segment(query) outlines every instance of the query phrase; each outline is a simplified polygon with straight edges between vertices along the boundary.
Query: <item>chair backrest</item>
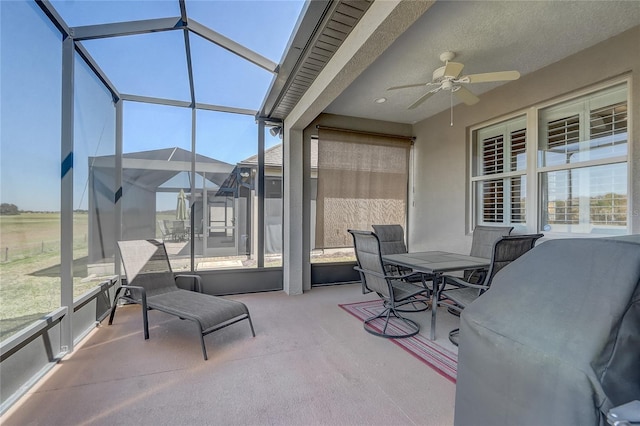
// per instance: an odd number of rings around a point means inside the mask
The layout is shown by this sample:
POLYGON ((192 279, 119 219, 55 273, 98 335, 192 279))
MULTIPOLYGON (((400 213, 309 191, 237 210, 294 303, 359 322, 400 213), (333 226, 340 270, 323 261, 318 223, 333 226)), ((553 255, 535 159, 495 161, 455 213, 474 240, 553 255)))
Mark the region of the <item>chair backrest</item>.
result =
POLYGON ((167 236, 170 233, 166 226, 164 221, 162 220, 157 220, 158 225, 161 233, 163 237, 167 236))
POLYGON ((506 266, 533 248, 537 240, 545 235, 542 234, 525 234, 519 235, 504 236, 496 241, 493 246, 490 266, 484 281, 483 285, 489 287, 495 275, 506 266))
POLYGON ((386 298, 390 298, 388 281, 380 276, 385 276, 384 265, 381 256, 379 239, 375 233, 368 231, 347 230, 353 237, 357 262, 360 269, 361 278, 366 288, 377 293, 386 298))
POLYGON ((164 243, 154 239, 144 240, 118 241, 118 245, 128 284, 145 288, 147 296, 151 296, 178 290, 164 243))
POLYGON ((387 224, 383 225, 371 225, 380 242, 380 250, 382 255, 404 253, 408 252, 405 244, 404 235, 404 230, 402 226, 398 224, 387 224))
POLYGON ((501 237, 509 235, 514 228, 510 226, 479 226, 481 225, 475 227, 473 232, 472 245, 470 255, 476 257, 491 258, 494 243, 501 237))
POLYGON ((177 220, 173 222, 173 232, 176 233, 184 233, 186 229, 185 224, 185 222, 181 220, 177 220))

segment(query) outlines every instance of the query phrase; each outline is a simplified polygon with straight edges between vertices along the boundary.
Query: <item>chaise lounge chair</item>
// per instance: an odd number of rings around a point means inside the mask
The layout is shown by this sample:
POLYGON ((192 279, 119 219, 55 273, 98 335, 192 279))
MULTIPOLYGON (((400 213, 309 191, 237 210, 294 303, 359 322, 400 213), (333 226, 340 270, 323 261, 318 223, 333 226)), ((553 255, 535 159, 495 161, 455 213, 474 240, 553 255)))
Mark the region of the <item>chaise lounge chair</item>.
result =
POLYGON ((118 301, 121 299, 142 305, 143 322, 145 339, 149 338, 147 309, 155 309, 188 320, 194 321, 199 327, 202 350, 204 359, 208 359, 203 336, 245 319, 248 319, 254 338, 255 333, 248 309, 244 303, 202 293, 201 281, 199 275, 179 275, 174 277, 164 243, 154 240, 135 240, 133 241, 119 241, 118 245, 127 278, 127 285, 123 285, 116 291, 108 325, 113 322, 118 301), (187 277, 192 279, 198 292, 177 288, 176 279, 180 277, 187 277))

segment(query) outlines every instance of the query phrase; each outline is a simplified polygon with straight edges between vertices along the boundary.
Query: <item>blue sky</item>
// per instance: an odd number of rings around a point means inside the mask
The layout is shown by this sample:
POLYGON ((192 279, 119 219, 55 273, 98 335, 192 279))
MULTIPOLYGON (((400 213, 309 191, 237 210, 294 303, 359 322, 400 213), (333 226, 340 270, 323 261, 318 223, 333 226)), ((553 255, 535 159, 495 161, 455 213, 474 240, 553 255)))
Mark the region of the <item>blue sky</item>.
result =
MULTIPOLYGON (((48 21, 32 1, 2 0, 0 4, 1 34, 1 145, 0 158, 2 169, 0 202, 16 204, 22 210, 58 210, 60 194, 60 123, 61 41, 59 33, 48 21)), ((88 41, 82 43, 121 93, 179 100, 190 100, 182 30, 88 41)), ((186 5, 189 17, 279 64, 304 2, 289 0, 235 1, 187 0, 186 5)), ((272 74, 195 35, 190 33, 196 96, 196 102, 258 110, 273 78, 272 74)), ((75 208, 86 208, 87 161, 89 156, 113 155, 114 115, 110 96, 80 61, 76 61, 74 203, 75 208)), ((191 149, 191 110, 130 102, 126 102, 124 109, 124 152, 131 152, 176 147, 191 149)), ((233 164, 257 153, 257 128, 253 116, 197 111, 197 153, 233 164)), ((178 0, 132 0, 128 1, 54 0, 52 4, 70 27, 103 23, 179 16, 178 0)), ((267 148, 281 141, 266 133, 267 148)))

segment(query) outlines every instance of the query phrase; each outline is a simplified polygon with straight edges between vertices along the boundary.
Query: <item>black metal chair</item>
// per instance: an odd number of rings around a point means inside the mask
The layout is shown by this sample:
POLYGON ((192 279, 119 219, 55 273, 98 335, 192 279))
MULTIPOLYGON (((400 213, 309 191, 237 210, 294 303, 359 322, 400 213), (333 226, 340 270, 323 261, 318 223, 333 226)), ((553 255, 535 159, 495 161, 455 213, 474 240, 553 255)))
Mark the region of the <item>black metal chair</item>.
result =
POLYGON ((368 231, 349 230, 353 237, 356 256, 358 265, 354 268, 360 273, 363 285, 367 290, 376 292, 383 301, 383 309, 380 313, 369 318, 364 321, 364 329, 368 332, 375 335, 388 338, 401 338, 413 336, 419 332, 420 327, 418 323, 401 315, 403 311, 400 307, 410 303, 425 301, 427 308, 430 292, 426 285, 420 285, 405 281, 406 275, 387 274, 381 257, 380 242, 375 233, 368 231))
POLYGON ((255 333, 248 309, 244 303, 203 293, 199 275, 178 275, 174 277, 164 243, 156 240, 135 240, 133 241, 119 241, 118 245, 127 278, 127 285, 120 286, 115 294, 108 325, 112 324, 119 299, 142 305, 144 335, 145 339, 149 339, 148 319, 147 310, 154 309, 185 319, 194 321, 199 327, 203 356, 207 361, 207 353, 203 336, 235 323, 247 319, 254 337, 255 333), (176 284, 177 278, 189 278, 194 282, 197 292, 181 289, 176 284))
MULTIPOLYGON (((510 234, 514 228, 511 226, 487 226, 479 225, 474 228, 472 239, 472 244, 470 252, 470 256, 490 259, 492 255, 494 243, 502 237, 510 235, 510 234)), ((480 283, 484 280, 487 270, 481 269, 483 270, 468 270, 464 272, 465 281, 475 283, 480 283)))
MULTIPOLYGON (((377 225, 371 225, 380 242, 380 249, 381 255, 408 253, 405 241, 404 230, 401 224, 379 224, 377 225)), ((416 273, 410 268, 385 263, 385 271, 390 274, 405 276, 404 280, 409 282, 422 284, 433 280, 433 274, 416 273)), ((418 312, 427 310, 430 304, 421 299, 417 305, 415 301, 407 301, 406 305, 411 304, 413 308, 404 308, 399 312, 418 312)), ((363 283, 363 293, 368 293, 363 283)))
MULTIPOLYGON (((488 290, 494 277, 499 271, 512 262, 534 247, 537 240, 545 235, 542 234, 526 234, 520 235, 503 236, 493 243, 491 258, 491 263, 482 283, 478 284, 458 277, 446 275, 444 276, 445 284, 454 286, 454 288, 446 289, 440 292, 440 300, 448 300, 453 303, 448 306, 448 311, 458 315, 462 310, 488 290)), ((457 340, 459 329, 454 329, 449 334, 450 341, 457 345, 457 340)))

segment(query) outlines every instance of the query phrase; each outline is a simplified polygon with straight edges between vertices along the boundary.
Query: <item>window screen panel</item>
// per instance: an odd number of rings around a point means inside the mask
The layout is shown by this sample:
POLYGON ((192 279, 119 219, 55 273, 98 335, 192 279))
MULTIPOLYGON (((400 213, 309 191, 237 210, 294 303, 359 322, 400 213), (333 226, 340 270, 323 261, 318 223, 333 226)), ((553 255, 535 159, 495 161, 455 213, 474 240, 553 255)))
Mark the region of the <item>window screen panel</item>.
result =
POLYGON ((547 201, 543 213, 550 230, 562 232, 617 234, 626 232, 628 208, 627 169, 627 163, 612 164, 543 173, 541 179, 543 196, 547 201))

